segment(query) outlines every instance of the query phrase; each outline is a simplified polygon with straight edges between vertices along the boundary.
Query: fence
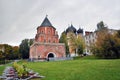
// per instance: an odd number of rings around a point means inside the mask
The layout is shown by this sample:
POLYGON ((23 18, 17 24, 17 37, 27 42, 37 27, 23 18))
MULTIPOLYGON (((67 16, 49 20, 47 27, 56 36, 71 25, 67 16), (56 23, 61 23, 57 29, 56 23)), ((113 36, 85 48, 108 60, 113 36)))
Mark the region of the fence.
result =
POLYGON ((49 58, 48 61, 55 61, 68 60, 73 60, 73 58, 71 57, 64 57, 60 58, 49 58))

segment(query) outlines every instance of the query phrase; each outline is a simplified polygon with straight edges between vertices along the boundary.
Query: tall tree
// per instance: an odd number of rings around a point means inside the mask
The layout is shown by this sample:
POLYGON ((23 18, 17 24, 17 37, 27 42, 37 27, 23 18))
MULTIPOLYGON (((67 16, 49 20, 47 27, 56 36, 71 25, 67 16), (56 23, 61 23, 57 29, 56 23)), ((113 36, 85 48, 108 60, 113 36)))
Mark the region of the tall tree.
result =
POLYGON ((80 35, 79 34, 76 40, 77 50, 77 54, 79 55, 83 54, 85 47, 85 45, 84 38, 80 35))
POLYGON ((97 29, 100 30, 106 29, 107 27, 103 21, 100 21, 97 25, 97 29))
POLYGON ((18 49, 19 51, 19 47, 17 46, 13 46, 6 44, 0 44, 0 50, 1 48, 0 53, 0 60, 4 61, 5 60, 7 59, 8 60, 18 59, 19 53, 18 49))
POLYGON ((9 56, 13 53, 12 46, 8 45, 9 44, 4 44, 4 53, 5 59, 11 59, 11 56, 9 56))
POLYGON ((21 56, 19 52, 19 47, 17 46, 13 46, 13 50, 12 57, 13 59, 17 59, 21 58, 21 56))
POLYGON ((25 59, 29 58, 29 51, 31 44, 32 46, 33 40, 34 39, 26 39, 22 40, 22 41, 19 47, 21 48, 19 48, 19 52, 20 52, 23 59, 25 59))
POLYGON ((77 53, 79 55, 83 54, 85 46, 84 37, 83 39, 82 35, 77 35, 77 37, 74 33, 70 33, 69 37, 70 43, 72 47, 73 50, 75 50, 75 55, 77 53))
POLYGON ((69 55, 69 48, 67 38, 65 31, 63 32, 62 33, 59 40, 60 43, 65 43, 66 53, 66 55, 69 55))
POLYGON ((108 31, 110 30, 103 30, 97 33, 97 39, 95 45, 92 49, 93 53, 97 56, 101 58, 120 58, 120 38, 116 37, 117 34, 113 33, 115 34, 112 34, 108 31))

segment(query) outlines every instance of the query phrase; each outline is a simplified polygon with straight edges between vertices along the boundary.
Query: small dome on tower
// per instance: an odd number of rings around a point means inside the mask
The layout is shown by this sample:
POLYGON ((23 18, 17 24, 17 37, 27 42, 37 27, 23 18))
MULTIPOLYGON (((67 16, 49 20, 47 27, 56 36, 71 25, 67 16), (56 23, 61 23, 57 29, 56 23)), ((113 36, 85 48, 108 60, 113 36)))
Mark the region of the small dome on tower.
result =
POLYGON ((77 31, 78 35, 80 33, 83 33, 83 29, 79 28, 77 31))
POLYGON ((70 25, 66 30, 66 33, 71 32, 72 32, 76 33, 76 29, 71 23, 71 27, 70 25))

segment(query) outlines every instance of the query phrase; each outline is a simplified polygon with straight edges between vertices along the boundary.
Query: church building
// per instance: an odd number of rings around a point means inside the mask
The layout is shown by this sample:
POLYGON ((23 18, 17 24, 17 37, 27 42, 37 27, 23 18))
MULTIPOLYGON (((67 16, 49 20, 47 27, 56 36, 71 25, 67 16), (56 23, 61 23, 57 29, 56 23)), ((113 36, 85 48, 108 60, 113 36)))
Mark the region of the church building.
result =
POLYGON ((32 59, 38 60, 42 59, 55 58, 59 58, 66 57, 65 44, 63 43, 59 43, 59 37, 55 27, 53 26, 47 17, 48 16, 46 16, 41 25, 37 27, 37 33, 35 37, 34 43, 31 45, 30 50, 29 58, 32 59))
POLYGON ((77 53, 76 49, 73 49, 73 45, 75 44, 72 44, 72 43, 69 38, 70 38, 70 35, 73 34, 73 36, 78 38, 78 36, 80 36, 84 39, 83 35, 84 37, 83 33, 83 29, 79 28, 78 31, 72 24, 69 26, 68 27, 65 32, 66 32, 67 39, 69 48, 69 56, 74 57, 74 56, 78 56, 79 55, 75 53, 77 53))

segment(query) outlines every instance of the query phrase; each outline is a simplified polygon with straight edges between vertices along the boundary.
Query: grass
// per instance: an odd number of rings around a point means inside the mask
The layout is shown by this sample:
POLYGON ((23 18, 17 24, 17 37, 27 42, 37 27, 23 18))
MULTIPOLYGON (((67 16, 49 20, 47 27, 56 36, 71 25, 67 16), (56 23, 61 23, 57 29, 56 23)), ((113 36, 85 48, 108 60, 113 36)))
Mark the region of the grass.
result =
MULTIPOLYGON (((39 74, 44 76, 46 77, 41 80, 97 80, 95 79, 100 80, 120 80, 120 59, 109 60, 97 59, 92 59, 84 58, 86 59, 81 59, 65 61, 48 62, 19 62, 22 63, 26 64, 28 68, 32 69, 37 72, 39 72, 39 74)), ((3 70, 4 66, 0 66, 0 74, 2 70, 3 70)))
POLYGON ((1 75, 5 67, 6 66, 0 65, 0 75, 1 75))

